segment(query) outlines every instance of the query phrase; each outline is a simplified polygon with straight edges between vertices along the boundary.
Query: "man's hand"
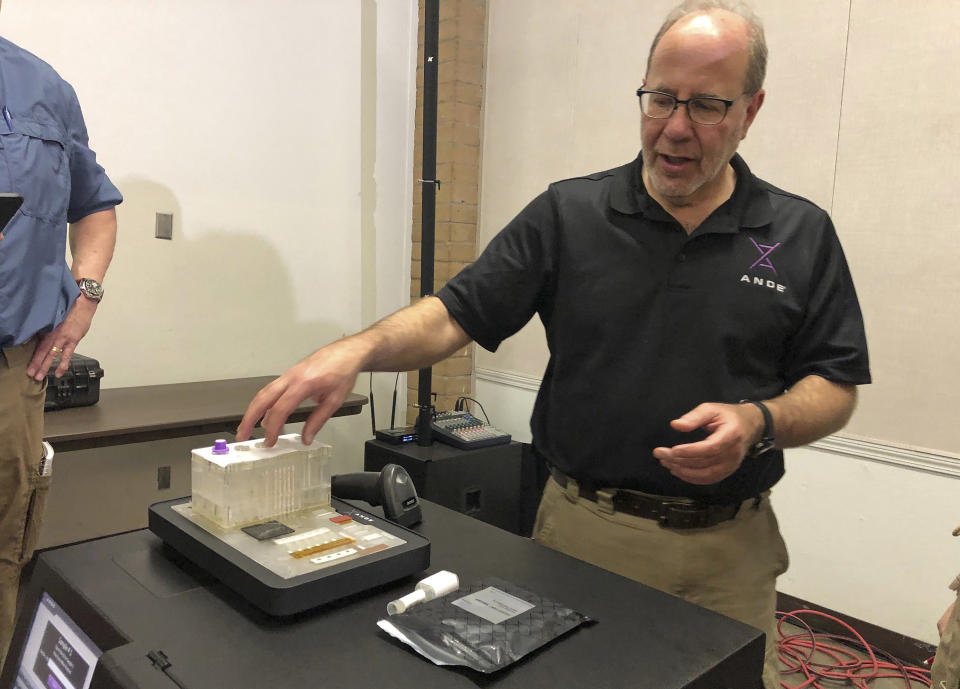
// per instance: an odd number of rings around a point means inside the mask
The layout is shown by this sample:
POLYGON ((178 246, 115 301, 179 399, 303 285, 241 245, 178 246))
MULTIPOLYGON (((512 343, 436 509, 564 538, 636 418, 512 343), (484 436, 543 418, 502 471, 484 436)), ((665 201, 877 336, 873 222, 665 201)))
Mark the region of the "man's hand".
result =
MULTIPOLYGON (((75 279, 86 277, 102 282, 112 257, 117 233, 115 208, 111 208, 90 214, 71 224, 69 228, 70 247, 73 260, 71 271, 75 279)), ((88 331, 99 303, 80 295, 74 302, 62 323, 40 339, 27 369, 27 375, 40 382, 44 379, 53 361, 60 356, 60 363, 54 373, 57 378, 61 377, 66 371, 75 348, 88 331)))
POLYGON ((39 340, 27 370, 27 375, 39 382, 45 378, 52 362, 59 356, 60 362, 54 374, 58 379, 66 372, 71 357, 77 345, 89 330, 93 316, 98 304, 81 295, 76 300, 62 323, 39 340))
POLYGON ((247 440, 258 420, 263 419, 266 446, 273 446, 286 419, 306 398, 313 398, 318 404, 305 423, 302 433, 303 442, 309 444, 326 422, 338 409, 355 384, 357 376, 361 371, 410 371, 422 369, 447 357, 470 342, 470 338, 450 315, 440 299, 430 296, 379 321, 360 333, 344 338, 315 352, 262 389, 249 405, 236 433, 237 441, 247 440))
POLYGON ((753 405, 737 405, 714 403, 705 403, 671 422, 671 427, 680 432, 689 432, 701 428, 709 432, 709 437, 699 442, 656 448, 652 453, 671 474, 689 483, 702 485, 716 483, 731 475, 738 469, 750 447, 761 436, 763 425, 762 413, 753 405))
POLYGON ((348 340, 334 343, 315 352, 260 390, 249 405, 236 433, 236 440, 241 441, 247 440, 257 422, 262 418, 262 425, 265 431, 265 445, 270 448, 274 445, 287 418, 308 398, 314 399, 318 405, 305 422, 302 432, 303 443, 309 444, 326 422, 340 407, 343 401, 353 388, 359 371, 356 357, 348 340))

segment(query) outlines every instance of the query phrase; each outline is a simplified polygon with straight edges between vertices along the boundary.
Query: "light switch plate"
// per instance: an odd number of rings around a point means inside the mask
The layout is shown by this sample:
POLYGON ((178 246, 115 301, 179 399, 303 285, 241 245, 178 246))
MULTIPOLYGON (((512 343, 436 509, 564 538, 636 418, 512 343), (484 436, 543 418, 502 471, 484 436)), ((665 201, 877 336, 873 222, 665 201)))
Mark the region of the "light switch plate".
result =
POLYGON ((172 240, 173 224, 173 215, 170 213, 164 213, 156 212, 156 221, 155 236, 156 238, 172 240))

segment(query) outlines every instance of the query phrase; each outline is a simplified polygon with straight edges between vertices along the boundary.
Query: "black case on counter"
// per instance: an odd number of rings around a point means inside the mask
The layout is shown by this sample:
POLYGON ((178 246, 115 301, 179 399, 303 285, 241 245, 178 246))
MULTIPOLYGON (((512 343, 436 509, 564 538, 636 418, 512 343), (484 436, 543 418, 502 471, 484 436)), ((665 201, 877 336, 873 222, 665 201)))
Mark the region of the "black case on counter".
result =
POLYGON ((96 359, 74 353, 71 358, 68 369, 60 379, 56 378, 54 374, 59 363, 57 359, 51 365, 47 375, 47 387, 44 407, 46 411, 72 407, 87 406, 95 404, 99 400, 100 386, 100 380, 105 372, 96 359))

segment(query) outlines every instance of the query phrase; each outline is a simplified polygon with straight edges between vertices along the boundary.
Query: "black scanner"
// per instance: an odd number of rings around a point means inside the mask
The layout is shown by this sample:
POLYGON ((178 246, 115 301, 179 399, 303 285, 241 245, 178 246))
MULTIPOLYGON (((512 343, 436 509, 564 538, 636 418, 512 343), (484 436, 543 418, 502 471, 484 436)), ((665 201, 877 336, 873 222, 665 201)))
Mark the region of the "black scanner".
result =
POLYGON ((342 499, 361 499, 374 506, 382 506, 386 518, 400 526, 409 527, 420 522, 422 518, 421 509, 415 487, 411 478, 404 468, 396 464, 387 464, 378 472, 360 472, 336 475, 331 478, 331 492, 333 496, 342 499))

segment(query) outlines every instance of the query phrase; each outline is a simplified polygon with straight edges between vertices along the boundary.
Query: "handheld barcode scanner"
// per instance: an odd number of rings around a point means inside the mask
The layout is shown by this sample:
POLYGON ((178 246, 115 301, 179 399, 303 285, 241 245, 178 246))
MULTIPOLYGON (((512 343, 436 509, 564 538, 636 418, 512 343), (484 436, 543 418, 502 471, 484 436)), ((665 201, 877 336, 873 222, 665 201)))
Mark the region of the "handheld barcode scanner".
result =
POLYGON ((361 499, 374 506, 382 506, 387 519, 405 527, 419 523, 422 519, 421 509, 415 487, 407 471, 397 464, 386 464, 380 472, 360 472, 336 475, 331 478, 331 492, 333 496, 343 499, 361 499))

